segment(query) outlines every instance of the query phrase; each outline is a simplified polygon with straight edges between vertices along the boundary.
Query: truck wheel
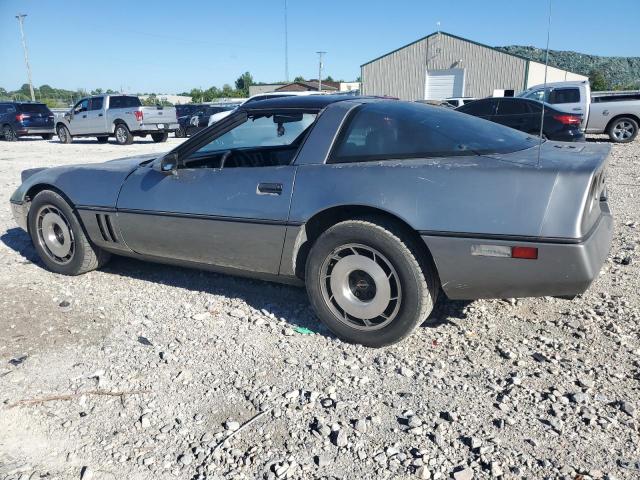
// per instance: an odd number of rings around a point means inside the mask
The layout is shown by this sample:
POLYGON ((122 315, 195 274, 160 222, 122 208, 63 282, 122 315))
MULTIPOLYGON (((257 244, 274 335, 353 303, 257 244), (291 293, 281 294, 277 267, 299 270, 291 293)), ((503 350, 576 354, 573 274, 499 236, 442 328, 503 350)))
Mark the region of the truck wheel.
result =
POLYGON ((110 254, 92 244, 85 234, 81 225, 70 206, 63 197, 50 190, 44 190, 35 196, 29 210, 28 221, 28 229, 36 251, 48 269, 56 273, 68 275, 78 275, 100 267, 109 260, 110 254))
POLYGON ((116 125, 114 133, 115 135, 116 143, 120 145, 130 145, 133 141, 133 137, 127 126, 123 122, 116 125))
POLYGON ((72 142, 72 137, 68 129, 65 125, 59 125, 57 128, 57 135, 61 143, 68 144, 72 142))
POLYGON ((53 138, 53 134, 44 134, 40 136, 43 138, 41 139, 46 140, 51 140, 53 138))
POLYGON ((98 143, 103 144, 107 143, 109 137, 107 136, 98 136, 97 139, 98 143))
POLYGON ((397 225, 382 218, 373 217, 340 222, 324 232, 312 246, 307 260, 305 276, 307 290, 311 304, 321 321, 334 333, 343 340, 371 347, 381 347, 398 342, 406 337, 428 317, 436 300, 439 286, 435 268, 430 260, 410 235, 397 225))
POLYGON ((2 129, 2 134, 6 142, 7 141, 17 141, 18 139, 17 135, 13 129, 10 125, 5 125, 2 129))
POLYGON ((154 133, 150 135, 155 143, 159 143, 166 142, 168 138, 168 134, 169 133, 166 132, 162 133, 154 133))
POLYGON ((627 117, 620 117, 612 122, 607 129, 607 133, 612 141, 616 143, 627 143, 633 141, 638 134, 639 125, 633 118, 627 117))
POLYGON ((184 138, 186 137, 186 133, 184 129, 181 127, 179 127, 174 133, 175 138, 184 138))

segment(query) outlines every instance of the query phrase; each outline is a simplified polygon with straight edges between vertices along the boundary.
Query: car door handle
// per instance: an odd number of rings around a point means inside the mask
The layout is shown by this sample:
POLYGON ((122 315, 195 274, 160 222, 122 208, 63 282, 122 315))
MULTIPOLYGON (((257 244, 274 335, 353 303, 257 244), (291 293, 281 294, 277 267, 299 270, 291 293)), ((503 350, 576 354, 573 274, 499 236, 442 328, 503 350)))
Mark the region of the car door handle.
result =
POLYGON ((86 114, 81 117, 83 118, 87 118, 87 115, 86 114))
POLYGON ((262 195, 281 195, 283 190, 283 185, 280 183, 259 183, 257 187, 257 194, 262 195))
POLYGON ((101 112, 99 115, 98 113, 98 117, 103 117, 103 115, 101 112))

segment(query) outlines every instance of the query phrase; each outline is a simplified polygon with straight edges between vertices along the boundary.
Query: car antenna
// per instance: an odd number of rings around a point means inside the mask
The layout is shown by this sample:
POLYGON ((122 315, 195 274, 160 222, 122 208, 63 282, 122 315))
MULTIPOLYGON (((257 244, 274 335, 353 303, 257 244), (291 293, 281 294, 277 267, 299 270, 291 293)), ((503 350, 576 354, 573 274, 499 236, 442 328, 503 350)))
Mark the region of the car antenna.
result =
POLYGON ((545 57, 544 83, 543 86, 542 109, 541 114, 541 122, 539 136, 539 142, 537 160, 537 169, 540 165, 541 149, 543 141, 543 130, 544 124, 545 102, 547 95, 546 89, 547 81, 548 62, 549 52, 550 29, 551 21, 551 12, 552 0, 549 0, 548 18, 547 33, 547 37, 545 57))

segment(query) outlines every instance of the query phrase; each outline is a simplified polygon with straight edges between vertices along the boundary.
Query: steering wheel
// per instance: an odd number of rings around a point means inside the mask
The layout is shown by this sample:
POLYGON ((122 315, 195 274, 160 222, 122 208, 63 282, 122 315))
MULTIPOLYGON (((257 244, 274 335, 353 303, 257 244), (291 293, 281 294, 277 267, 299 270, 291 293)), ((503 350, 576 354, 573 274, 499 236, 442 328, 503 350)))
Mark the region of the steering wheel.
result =
POLYGON ((220 167, 221 169, 224 168, 225 164, 227 160, 232 154, 233 153, 232 150, 228 150, 224 152, 221 158, 220 167))

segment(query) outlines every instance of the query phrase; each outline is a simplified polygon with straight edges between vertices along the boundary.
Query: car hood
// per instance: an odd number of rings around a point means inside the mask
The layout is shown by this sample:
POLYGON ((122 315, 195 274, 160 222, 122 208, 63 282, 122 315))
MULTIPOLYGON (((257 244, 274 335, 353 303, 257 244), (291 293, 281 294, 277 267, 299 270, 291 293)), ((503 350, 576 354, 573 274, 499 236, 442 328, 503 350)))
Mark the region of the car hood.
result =
POLYGON ((143 163, 158 157, 158 153, 113 160, 101 163, 62 166, 42 169, 32 169, 22 172, 22 184, 10 199, 15 202, 23 202, 31 188, 37 185, 49 185, 60 191, 76 206, 115 207, 120 187, 129 175, 143 163))

